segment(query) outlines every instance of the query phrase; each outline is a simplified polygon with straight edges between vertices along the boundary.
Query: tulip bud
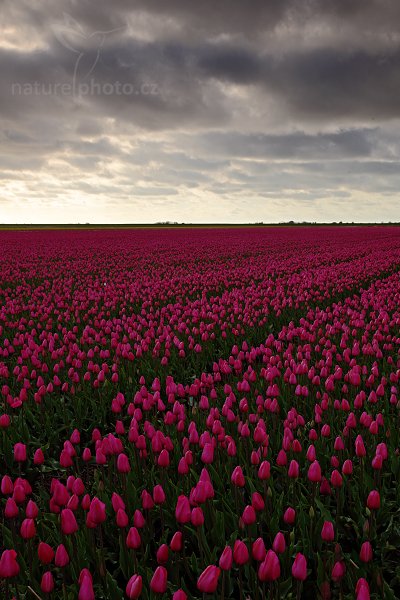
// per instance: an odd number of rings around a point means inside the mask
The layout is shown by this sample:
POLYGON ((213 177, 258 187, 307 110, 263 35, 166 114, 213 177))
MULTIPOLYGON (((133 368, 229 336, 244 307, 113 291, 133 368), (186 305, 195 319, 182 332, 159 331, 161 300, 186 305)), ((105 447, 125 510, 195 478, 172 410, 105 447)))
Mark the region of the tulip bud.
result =
POLYGON ((162 594, 166 592, 167 586, 167 572, 166 568, 162 566, 158 566, 155 571, 150 582, 150 589, 155 593, 162 594))
POLYGON ((86 569, 82 569, 79 579, 79 589, 78 600, 95 600, 94 590, 93 589, 92 578, 90 572, 86 569))
POLYGON ((16 559, 17 555, 16 551, 12 549, 10 550, 4 550, 0 558, 0 579, 6 579, 14 577, 18 575, 20 571, 20 568, 16 559))
POLYGON ((27 458, 26 449, 26 445, 22 443, 16 443, 14 446, 14 460, 18 462, 25 462, 27 458))
POLYGON ((223 570, 227 571, 231 569, 233 561, 233 555, 232 550, 230 546, 226 546, 223 551, 219 560, 219 567, 223 570))
POLYGON ((355 450, 357 457, 362 457, 366 456, 366 451, 364 443, 362 437, 359 435, 358 435, 355 442, 355 450))
POLYGON ((136 527, 131 527, 127 535, 126 540, 126 544, 127 548, 132 549, 137 549, 139 548, 141 544, 141 540, 140 535, 136 527))
POLYGON ((333 541, 335 536, 333 523, 328 521, 325 521, 322 528, 321 535, 322 540, 329 542, 333 541))
POLYGON ((320 482, 322 478, 321 468, 318 462, 319 461, 314 460, 311 464, 308 470, 308 479, 313 482, 320 482))
POLYGON ((24 488, 22 485, 14 483, 13 498, 14 499, 16 503, 21 504, 25 501, 26 497, 26 493, 24 488))
POLYGON ((21 526, 20 531, 22 538, 26 540, 28 539, 32 539, 36 534, 36 530, 35 523, 33 519, 28 518, 23 520, 21 526))
POLYGON ((116 523, 119 528, 124 528, 128 526, 129 520, 127 513, 122 509, 118 509, 116 517, 116 523))
POLYGON ((258 576, 261 581, 274 581, 279 578, 281 573, 279 560, 277 555, 273 550, 269 550, 266 555, 264 561, 260 565, 258 569, 258 576))
POLYGON ((121 497, 120 495, 113 491, 111 501, 113 509, 116 513, 119 509, 125 510, 125 503, 121 497))
POLYGON ((91 452, 89 448, 85 448, 82 453, 82 458, 84 462, 89 462, 91 459, 91 452))
POLYGON ((263 461, 260 465, 258 471, 258 476, 260 480, 266 480, 270 478, 270 463, 267 461, 263 461))
POLYGON ((367 500, 367 507, 371 510, 378 510, 380 507, 380 495, 378 491, 376 490, 372 490, 369 494, 367 500))
POLYGON ((41 448, 38 448, 35 452, 33 461, 35 465, 40 465, 44 463, 45 457, 44 459, 44 454, 41 448))
POLYGON ((294 479, 299 477, 299 465, 297 461, 295 460, 291 460, 288 471, 288 474, 289 478, 293 478, 294 479))
POLYGON ((170 547, 173 552, 179 552, 182 550, 183 544, 183 539, 182 532, 178 531, 173 535, 173 536, 170 543, 170 547))
POLYGON ((134 574, 129 580, 126 587, 126 594, 130 600, 135 600, 139 598, 141 594, 142 590, 142 576, 134 574))
POLYGON ((258 492, 254 492, 252 495, 252 504, 253 508, 257 511, 262 511, 265 507, 265 503, 262 497, 258 492))
POLYGON ((295 521, 296 516, 296 512, 293 508, 289 507, 288 507, 285 512, 283 518, 283 519, 285 523, 290 525, 294 523, 295 521))
POLYGON ((234 562, 239 565, 241 565, 246 564, 249 560, 249 553, 246 544, 240 540, 236 540, 234 545, 233 556, 234 562))
POLYGON ((348 459, 346 460, 345 460, 342 466, 342 473, 345 475, 351 475, 353 471, 353 468, 352 461, 348 459))
POLYGON ((167 563, 169 554, 169 549, 167 544, 162 544, 157 551, 156 555, 157 563, 159 564, 163 564, 167 563))
POLYGON ((9 497, 7 499, 4 511, 4 516, 8 519, 14 518, 18 516, 19 512, 18 507, 14 499, 9 497))
POLYGON ((203 525, 204 521, 204 515, 202 510, 200 507, 196 507, 192 509, 191 517, 191 521, 194 526, 195 527, 199 527, 203 525))
POLYGON ((168 467, 170 463, 169 454, 167 450, 165 449, 163 449, 160 454, 157 461, 158 466, 160 466, 162 468, 166 468, 168 467))
POLYGON ((145 526, 146 522, 143 515, 140 510, 136 509, 134 513, 133 522, 134 526, 139 529, 143 528, 145 526))
POLYGON ((84 494, 85 488, 82 479, 78 478, 76 478, 72 486, 72 491, 75 495, 80 496, 84 494))
POLYGON ((106 509, 105 504, 96 497, 94 497, 91 502, 90 507, 88 513, 88 518, 96 525, 103 523, 106 519, 106 509))
POLYGON ((40 585, 42 592, 47 593, 47 594, 51 593, 54 588, 54 581, 52 573, 48 571, 43 574, 40 585))
POLYGON ((302 581, 306 580, 307 574, 307 562, 305 557, 302 553, 297 553, 292 566, 292 576, 296 579, 302 581))
POLYGON ((368 540, 362 544, 360 552, 360 560, 365 563, 366 563, 370 562, 373 558, 373 552, 371 544, 368 540))
POLYGON ((61 511, 61 530, 64 535, 70 535, 74 533, 78 530, 78 525, 74 514, 71 509, 67 508, 61 511))
POLYGON ((182 589, 180 589, 173 593, 172 600, 187 600, 188 596, 187 595, 182 589))
POLYGON ((357 582, 356 587, 356 600, 370 600, 370 595, 369 586, 367 582, 364 578, 360 578, 357 582))
POLYGON ((10 418, 8 414, 4 414, 0 415, 0 429, 5 429, 9 427, 11 422, 10 418))
POLYGON ((259 562, 263 561, 266 555, 266 550, 264 542, 262 538, 260 537, 253 542, 252 547, 252 555, 254 559, 255 560, 259 562))
POLYGON ((339 471, 335 469, 332 473, 331 478, 331 483, 333 487, 338 488, 342 486, 343 482, 342 476, 340 475, 339 471))
POLYGON ((4 475, 1 481, 1 493, 4 495, 11 495, 13 492, 14 487, 11 479, 8 475, 4 475))
POLYGON ((247 505, 244 510, 241 517, 244 524, 248 526, 251 525, 256 522, 256 513, 252 505, 247 505))
POLYGON ((239 487, 244 487, 245 485, 245 480, 243 472, 240 466, 237 466, 232 473, 231 478, 232 483, 236 486, 239 487))
POLYGON ((156 505, 160 505, 164 503, 166 499, 164 491, 161 485, 156 485, 153 490, 153 500, 156 505))
POLYGON ((52 549, 50 545, 44 542, 40 542, 38 546, 38 557, 40 561, 44 564, 47 564, 51 563, 53 559, 55 554, 53 549, 52 549))
POLYGON ((208 594, 213 594, 217 589, 218 585, 218 581, 220 573, 220 569, 213 565, 209 565, 201 574, 198 579, 197 584, 197 588, 200 592, 208 594))
POLYGON ((184 495, 179 495, 175 511, 175 516, 178 523, 182 524, 190 522, 191 518, 191 513, 190 504, 188 498, 184 495))
POLYGON ((286 549, 286 545, 285 538, 282 532, 278 532, 275 537, 272 546, 274 551, 278 554, 284 553, 286 549))
POLYGON ((128 457, 123 453, 122 453, 118 455, 117 462, 117 469, 119 473, 129 473, 131 470, 131 468, 128 457))
POLYGON ((342 579, 344 575, 346 570, 345 565, 343 561, 336 561, 333 567, 331 575, 332 579, 334 582, 338 582, 342 579))
POLYGON ((142 500, 142 504, 143 510, 150 510, 155 507, 154 506, 154 502, 152 497, 147 490, 143 490, 141 496, 142 500))
POLYGON ((69 557, 65 547, 62 543, 57 548, 56 550, 55 557, 54 561, 56 566, 62 568, 69 564, 69 557))
POLYGON ((323 495, 327 496, 331 494, 331 488, 328 480, 324 477, 323 476, 320 485, 320 494, 323 495))

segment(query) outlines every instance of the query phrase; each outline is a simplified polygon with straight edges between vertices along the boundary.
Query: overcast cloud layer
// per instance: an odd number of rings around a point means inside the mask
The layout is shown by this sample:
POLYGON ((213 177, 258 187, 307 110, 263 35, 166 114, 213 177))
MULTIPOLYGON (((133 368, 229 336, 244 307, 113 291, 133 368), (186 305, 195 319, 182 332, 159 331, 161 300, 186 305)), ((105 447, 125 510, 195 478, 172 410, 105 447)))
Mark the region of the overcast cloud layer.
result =
POLYGON ((396 0, 226 0, 194 2, 181 0, 2 0, 0 8, 0 223, 83 222, 276 222, 289 220, 334 221, 400 221, 400 2, 396 0))

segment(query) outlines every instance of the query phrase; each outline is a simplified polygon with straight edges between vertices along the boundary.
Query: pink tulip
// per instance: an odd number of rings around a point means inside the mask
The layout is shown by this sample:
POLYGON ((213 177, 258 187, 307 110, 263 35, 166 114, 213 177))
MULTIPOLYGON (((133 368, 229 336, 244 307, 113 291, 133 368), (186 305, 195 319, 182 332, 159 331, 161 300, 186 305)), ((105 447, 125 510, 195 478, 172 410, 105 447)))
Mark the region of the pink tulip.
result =
POLYGON ((188 498, 184 495, 180 495, 177 502, 175 511, 175 515, 177 522, 182 524, 190 522, 191 518, 191 511, 190 504, 188 498))
POLYGON ((274 581, 280 577, 281 570, 279 560, 277 555, 273 550, 269 550, 266 555, 264 561, 260 565, 258 569, 258 576, 261 581, 274 581))
POLYGON ((12 549, 10 550, 4 550, 0 558, 0 579, 6 579, 14 577, 18 575, 20 571, 20 568, 17 561, 17 553, 12 549))
POLYGON ((155 571, 150 582, 150 589, 155 593, 162 594, 166 591, 167 587, 167 570, 162 566, 158 566, 155 571))
POLYGON ((135 600, 141 596, 142 590, 142 576, 134 574, 129 580, 126 587, 126 594, 130 600, 135 600))
POLYGON ((232 550, 230 546, 226 546, 223 551, 219 560, 219 566, 222 570, 227 571, 228 571, 232 568, 233 560, 233 554, 232 550))
POLYGON ((220 569, 212 565, 210 565, 202 572, 197 581, 197 588, 200 592, 208 594, 213 594, 217 589, 218 585, 218 581, 220 573, 220 569))
POLYGON ((296 579, 302 581, 306 580, 307 574, 307 562, 305 557, 302 553, 297 553, 292 566, 292 576, 296 579))

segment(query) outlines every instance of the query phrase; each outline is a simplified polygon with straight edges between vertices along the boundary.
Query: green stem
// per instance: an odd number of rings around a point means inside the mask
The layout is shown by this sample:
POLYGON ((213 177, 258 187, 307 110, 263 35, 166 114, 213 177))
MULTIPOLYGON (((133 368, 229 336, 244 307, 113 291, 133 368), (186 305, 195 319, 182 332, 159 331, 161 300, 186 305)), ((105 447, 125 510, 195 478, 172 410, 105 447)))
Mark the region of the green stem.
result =
POLYGON ((239 586, 240 596, 240 600, 243 600, 244 596, 243 595, 243 580, 242 565, 240 565, 239 568, 239 586))
POLYGON ((296 596, 296 600, 301 600, 302 587, 303 583, 302 581, 298 580, 297 581, 297 587, 296 596))
POLYGON ((227 571, 223 570, 222 577, 221 594, 220 600, 224 600, 225 594, 224 596, 225 588, 225 580, 226 572, 227 571))

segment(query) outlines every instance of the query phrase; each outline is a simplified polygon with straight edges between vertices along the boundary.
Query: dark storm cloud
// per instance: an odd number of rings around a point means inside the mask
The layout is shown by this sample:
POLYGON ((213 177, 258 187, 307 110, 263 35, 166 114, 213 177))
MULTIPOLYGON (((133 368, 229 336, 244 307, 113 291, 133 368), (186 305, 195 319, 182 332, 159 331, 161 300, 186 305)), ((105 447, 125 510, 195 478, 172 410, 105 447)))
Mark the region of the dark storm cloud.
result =
POLYGON ((49 49, 34 53, 0 50, 0 68, 2 75, 0 90, 0 107, 3 117, 31 120, 32 114, 45 114, 49 117, 55 115, 62 118, 62 106, 67 110, 77 110, 72 101, 72 84, 76 82, 76 87, 87 86, 93 81, 93 93, 89 92, 84 99, 91 109, 99 112, 98 117, 102 115, 133 121, 139 126, 151 129, 178 126, 185 122, 206 125, 220 123, 228 112, 222 105, 223 96, 210 88, 207 94, 207 82, 192 77, 190 62, 190 53, 181 48, 175 53, 170 45, 163 47, 157 44, 145 44, 131 40, 126 40, 103 48, 100 57, 96 62, 96 47, 87 59, 88 65, 95 64, 91 77, 87 77, 85 71, 77 71, 75 80, 76 57, 55 41, 49 49), (107 85, 115 88, 115 93, 102 93, 107 85), (128 93, 117 90, 117 86, 128 85, 128 93), (63 83, 69 91, 63 92, 63 83))
POLYGON ((172 17, 182 24, 182 34, 185 38, 185 29, 195 35, 200 34, 207 37, 217 36, 222 34, 229 35, 238 35, 252 38, 263 32, 273 30, 275 26, 284 20, 296 3, 292 0, 252 0, 251 4, 247 4, 240 0, 205 0, 201 2, 188 2, 184 0, 174 0, 167 2, 160 0, 138 0, 134 5, 157 16, 172 17))
POLYGON ((396 48, 390 53, 370 55, 367 51, 346 52, 321 49, 304 55, 290 56, 271 77, 271 85, 293 108, 308 116, 317 115, 329 118, 354 116, 372 119, 392 118, 400 116, 400 106, 396 97, 400 90, 400 49, 396 48))
POLYGON ((363 23, 365 28, 371 28, 376 30, 377 27, 384 26, 389 29, 396 28, 396 19, 398 24, 400 17, 400 4, 395 0, 311 0, 305 3, 311 10, 321 14, 324 18, 348 19, 355 24, 363 23))
POLYGON ((292 111, 298 111, 302 116, 311 120, 323 117, 328 118, 345 117, 365 117, 371 119, 393 118, 400 116, 400 104, 398 100, 400 89, 400 48, 396 47, 388 52, 371 54, 368 50, 362 51, 348 51, 342 48, 334 49, 320 48, 300 53, 290 52, 281 57, 253 54, 233 48, 211 48, 198 59, 197 64, 204 77, 209 77, 236 84, 251 84, 262 87, 265 93, 272 93, 278 101, 286 103, 292 111))
POLYGON ((225 81, 242 84, 248 84, 259 83, 265 81, 267 72, 267 64, 257 56, 248 51, 234 48, 220 49, 210 46, 206 51, 198 53, 201 55, 197 59, 197 65, 204 75, 225 81))
POLYGON ((296 4, 293 0, 252 0, 251 7, 240 0, 204 0, 200 2, 189 2, 185 0, 120 0, 114 0, 111 7, 107 0, 96 0, 95 6, 92 0, 81 0, 77 2, 70 0, 18 0, 17 2, 5 1, 4 20, 18 18, 20 23, 26 23, 39 29, 50 23, 56 23, 70 29, 79 26, 104 31, 124 25, 132 18, 133 22, 138 21, 143 13, 158 20, 162 23, 168 20, 175 21, 181 30, 178 36, 184 38, 187 32, 193 33, 197 31, 203 35, 205 31, 208 36, 237 33, 254 36, 255 32, 260 32, 272 29, 281 22, 296 4))
POLYGON ((299 2, 295 0, 252 0, 251 4, 238 0, 204 0, 200 2, 190 2, 183 0, 114 0, 111 7, 107 0, 81 0, 77 2, 69 0, 2 0, 2 19, 5 24, 14 23, 17 19, 20 26, 29 25, 40 31, 42 37, 46 37, 50 34, 48 26, 53 24, 73 29, 77 26, 93 31, 106 31, 112 28, 126 25, 130 20, 140 22, 140 15, 151 17, 161 22, 164 34, 168 35, 168 20, 176 23, 174 39, 184 39, 187 34, 199 33, 201 37, 214 37, 222 34, 231 35, 239 34, 252 40, 257 34, 274 30, 277 26, 289 23, 301 26, 305 23, 321 21, 326 24, 354 27, 355 34, 361 26, 363 31, 376 31, 382 29, 388 32, 395 30, 400 19, 400 6, 396 0, 306 0, 299 2))
MULTIPOLYGON (((229 105, 224 100, 224 90, 212 90, 213 82, 256 86, 261 94, 286 107, 291 116, 297 114, 305 120, 366 118, 372 121, 400 117, 400 49, 396 48, 389 52, 372 54, 367 51, 346 51, 321 48, 301 53, 292 52, 278 58, 238 48, 211 45, 183 47, 157 43, 140 43, 127 39, 121 42, 117 41, 103 48, 92 74, 97 83, 128 83, 136 88, 133 94, 98 94, 90 97, 90 102, 108 114, 119 111, 121 118, 133 118, 147 127, 170 127, 191 119, 206 124, 215 125, 216 120, 229 118, 229 105), (147 93, 141 93, 147 84, 147 93)), ((15 84, 40 83, 45 86, 71 82, 76 64, 76 57, 54 40, 48 51, 25 53, 0 50, 0 65, 2 76, 0 99, 0 109, 4 115, 27 114, 24 108, 59 112, 59 105, 51 93, 47 99, 44 91, 39 98, 12 95, 15 84)), ((96 47, 85 56, 89 66, 94 64, 96 47)), ((79 82, 85 83, 85 72, 78 72, 79 82)))

